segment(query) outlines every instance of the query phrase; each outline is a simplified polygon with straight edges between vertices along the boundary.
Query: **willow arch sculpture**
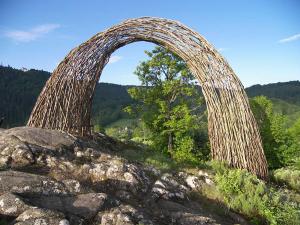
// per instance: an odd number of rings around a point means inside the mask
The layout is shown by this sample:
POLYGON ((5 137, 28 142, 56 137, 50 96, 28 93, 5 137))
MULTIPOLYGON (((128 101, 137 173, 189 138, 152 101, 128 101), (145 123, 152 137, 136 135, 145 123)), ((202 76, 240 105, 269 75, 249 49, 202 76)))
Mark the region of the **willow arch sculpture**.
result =
POLYGON ((132 42, 143 41, 152 42, 165 47, 177 54, 186 62, 190 70, 201 84, 208 111, 208 130, 211 146, 213 159, 225 161, 234 167, 246 169, 262 178, 266 178, 268 173, 267 165, 257 124, 249 106, 248 98, 240 81, 226 61, 216 50, 212 45, 199 34, 179 22, 165 19, 149 17, 130 19, 97 34, 87 41, 72 50, 57 67, 43 89, 29 118, 28 126, 38 127, 61 130, 82 135, 90 134, 90 122, 92 101, 95 87, 100 77, 102 71, 109 59, 111 54, 117 49, 132 42))

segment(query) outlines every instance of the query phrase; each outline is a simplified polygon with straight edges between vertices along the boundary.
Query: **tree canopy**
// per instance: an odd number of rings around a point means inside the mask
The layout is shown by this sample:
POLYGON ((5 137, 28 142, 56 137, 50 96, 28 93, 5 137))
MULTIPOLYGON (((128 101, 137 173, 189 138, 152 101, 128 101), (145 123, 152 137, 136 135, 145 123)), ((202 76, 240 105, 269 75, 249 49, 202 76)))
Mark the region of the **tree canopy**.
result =
POLYGON ((194 112, 196 105, 200 105, 203 100, 194 84, 193 76, 189 71, 184 61, 176 55, 162 47, 156 47, 152 52, 145 51, 149 59, 140 63, 135 72, 143 86, 141 87, 130 88, 128 92, 133 99, 137 101, 135 105, 127 107, 126 111, 132 114, 135 113, 139 115, 146 126, 151 132, 151 140, 154 148, 167 153, 173 158, 180 160, 193 160, 196 145, 194 139, 196 131, 199 127, 198 119, 194 112))

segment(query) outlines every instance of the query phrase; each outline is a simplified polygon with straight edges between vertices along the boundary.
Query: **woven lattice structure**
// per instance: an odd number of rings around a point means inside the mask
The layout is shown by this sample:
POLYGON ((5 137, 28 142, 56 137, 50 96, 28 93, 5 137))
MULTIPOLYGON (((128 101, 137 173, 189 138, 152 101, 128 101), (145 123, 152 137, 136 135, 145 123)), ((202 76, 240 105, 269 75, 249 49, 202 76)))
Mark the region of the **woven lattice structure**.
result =
POLYGON ((89 135, 91 128, 90 122, 92 101, 95 87, 100 77, 102 71, 109 59, 111 54, 117 49, 132 42, 143 41, 152 42, 165 47, 177 54, 186 62, 190 70, 201 84, 208 111, 208 129, 213 159, 227 161, 232 167, 244 168, 263 178, 267 177, 267 165, 263 150, 260 136, 256 122, 250 109, 247 96, 240 81, 226 61, 216 50, 212 45, 196 32, 178 22, 159 18, 146 17, 127 20, 122 23, 96 35, 70 52, 54 71, 41 93, 28 121, 28 126, 40 127, 60 130, 81 135, 89 135))

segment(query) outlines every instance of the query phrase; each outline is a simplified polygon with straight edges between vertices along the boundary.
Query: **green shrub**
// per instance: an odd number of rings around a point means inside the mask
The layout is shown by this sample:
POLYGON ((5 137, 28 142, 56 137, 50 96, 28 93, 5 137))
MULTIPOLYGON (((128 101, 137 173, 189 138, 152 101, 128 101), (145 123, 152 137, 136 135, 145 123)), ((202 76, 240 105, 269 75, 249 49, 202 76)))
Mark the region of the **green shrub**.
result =
POLYGON ((131 130, 126 127, 110 127, 105 130, 106 134, 119 140, 124 141, 129 141, 132 137, 132 130, 131 130))
POLYGON ((297 170, 289 168, 282 168, 275 170, 273 173, 273 177, 276 182, 283 184, 285 184, 291 188, 299 192, 300 192, 300 170, 297 170))
POLYGON ((281 193, 267 186, 264 181, 260 180, 254 175, 245 170, 235 169, 229 169, 223 164, 214 163, 212 166, 216 172, 215 179, 218 190, 222 193, 226 205, 230 208, 251 218, 253 222, 260 224, 266 222, 272 225, 295 225, 300 224, 300 217, 299 212, 300 212, 292 202, 288 202, 281 193))
POLYGON ((259 127, 265 153, 268 163, 270 169, 276 169, 280 168, 284 166, 289 166, 297 164, 296 158, 300 157, 299 153, 300 147, 299 135, 300 131, 300 118, 291 128, 287 129, 287 117, 280 113, 276 113, 273 109, 273 104, 271 100, 264 96, 258 96, 250 100, 251 108, 255 117, 259 127))
POLYGON ((298 170, 300 170, 300 157, 296 157, 295 159, 295 163, 293 165, 294 168, 298 170))
POLYGON ((191 137, 187 136, 182 138, 177 138, 175 141, 176 149, 173 154, 172 156, 174 160, 180 163, 184 163, 194 165, 192 164, 196 164, 200 161, 199 160, 192 151, 194 148, 194 141, 191 137))

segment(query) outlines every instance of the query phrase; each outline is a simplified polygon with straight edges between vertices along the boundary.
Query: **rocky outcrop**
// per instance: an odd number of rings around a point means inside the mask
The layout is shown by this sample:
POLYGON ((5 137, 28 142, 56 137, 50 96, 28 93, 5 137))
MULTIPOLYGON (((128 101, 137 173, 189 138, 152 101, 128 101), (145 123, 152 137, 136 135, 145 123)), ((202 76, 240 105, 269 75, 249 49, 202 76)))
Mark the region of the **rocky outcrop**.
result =
POLYGON ((59 212, 46 209, 32 208, 25 211, 19 215, 16 219, 14 224, 19 225, 47 225, 68 225, 70 224, 69 220, 65 219, 65 218, 64 214, 59 212))
POLYGON ((124 159, 118 156, 118 152, 124 150, 127 146, 122 143, 101 134, 96 134, 89 138, 78 138, 61 132, 36 128, 22 127, 6 130, 0 130, 0 216, 12 219, 10 224, 49 224, 66 225, 70 224, 115 225, 129 225, 138 224, 142 225, 173 224, 183 225, 200 224, 234 224, 239 223, 228 215, 224 217, 215 212, 205 210, 199 199, 193 199, 191 193, 199 191, 203 185, 214 185, 212 176, 204 171, 200 171, 196 174, 190 174, 183 172, 177 172, 163 173, 157 169, 124 159))

